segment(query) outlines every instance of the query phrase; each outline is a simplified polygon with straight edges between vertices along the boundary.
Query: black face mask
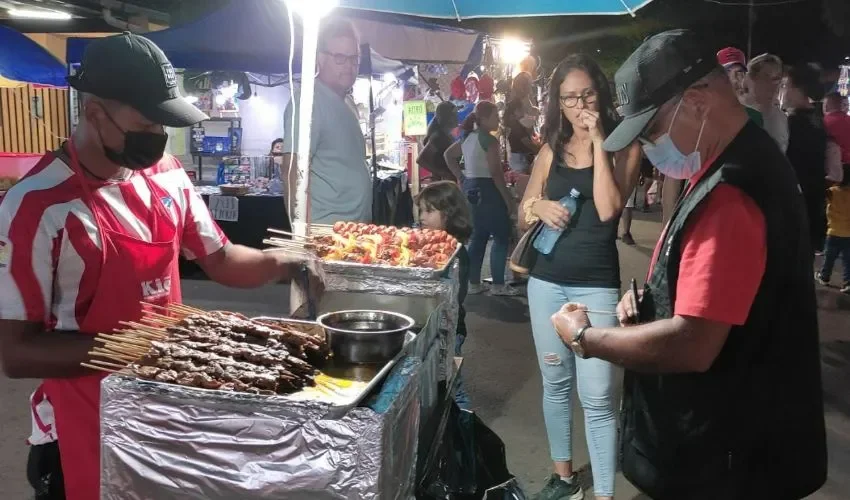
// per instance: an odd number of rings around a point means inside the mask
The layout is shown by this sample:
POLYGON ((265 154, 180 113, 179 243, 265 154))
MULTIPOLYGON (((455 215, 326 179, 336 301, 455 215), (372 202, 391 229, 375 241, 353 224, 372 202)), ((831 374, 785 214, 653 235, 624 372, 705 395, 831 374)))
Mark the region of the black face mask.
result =
MULTIPOLYGON (((113 163, 124 166, 132 170, 142 170, 155 164, 163 157, 168 137, 167 134, 154 133, 150 132, 125 131, 107 114, 110 120, 124 135, 124 149, 120 152, 104 145, 105 156, 113 163)), ((102 134, 100 140, 103 144, 102 134)))

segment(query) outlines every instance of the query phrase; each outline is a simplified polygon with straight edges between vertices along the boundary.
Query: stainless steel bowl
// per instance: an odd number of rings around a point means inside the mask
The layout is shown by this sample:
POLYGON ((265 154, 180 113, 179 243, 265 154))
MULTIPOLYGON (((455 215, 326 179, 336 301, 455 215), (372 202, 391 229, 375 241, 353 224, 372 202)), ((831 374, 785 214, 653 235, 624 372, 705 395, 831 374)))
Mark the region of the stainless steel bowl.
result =
POLYGON ((407 316, 387 311, 367 310, 348 310, 328 313, 317 317, 318 324, 324 328, 330 348, 336 361, 351 363, 380 363, 388 361, 402 350, 406 333, 415 323, 413 319, 407 316))

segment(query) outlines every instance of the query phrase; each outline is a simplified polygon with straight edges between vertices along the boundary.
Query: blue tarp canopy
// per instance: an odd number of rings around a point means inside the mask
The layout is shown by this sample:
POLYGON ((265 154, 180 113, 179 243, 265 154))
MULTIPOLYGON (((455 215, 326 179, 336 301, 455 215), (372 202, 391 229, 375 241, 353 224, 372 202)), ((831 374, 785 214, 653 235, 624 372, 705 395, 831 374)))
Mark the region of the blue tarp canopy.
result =
MULTIPOLYGON (((289 19, 284 3, 280 0, 235 1, 192 22, 145 35, 162 48, 175 67, 202 70, 238 71, 268 74, 285 74, 289 72, 289 57, 291 41, 289 19)), ((369 43, 373 50, 373 73, 380 74, 399 71, 400 60, 423 62, 466 62, 479 36, 478 32, 452 28, 411 20, 404 24, 395 16, 357 12, 350 16, 364 43, 369 43), (405 46, 410 51, 405 58, 405 46), (429 33, 431 38, 422 38, 429 33), (392 51, 385 54, 384 49, 392 51)), ((67 63, 80 63, 85 46, 92 40, 85 38, 69 38, 67 45, 67 63)), ((295 73, 299 73, 301 53, 300 33, 296 33, 293 67, 295 73)), ((346 15, 341 11, 335 15, 346 15)))
POLYGON ((466 0, 340 0, 341 7, 435 18, 458 19, 532 16, 597 15, 613 15, 632 14, 652 0, 466 0))
POLYGON ((0 76, 10 80, 22 82, 61 87, 67 86, 66 78, 67 72, 63 63, 34 41, 22 34, 8 27, 0 26, 0 76))

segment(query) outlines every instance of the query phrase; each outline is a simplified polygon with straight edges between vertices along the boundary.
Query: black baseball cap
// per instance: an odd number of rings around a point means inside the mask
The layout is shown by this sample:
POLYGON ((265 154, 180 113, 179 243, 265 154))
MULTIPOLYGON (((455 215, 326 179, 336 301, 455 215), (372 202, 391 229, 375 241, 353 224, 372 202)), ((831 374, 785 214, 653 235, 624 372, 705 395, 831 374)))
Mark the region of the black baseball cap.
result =
POLYGON ((69 84, 76 90, 129 105, 153 122, 170 127, 186 127, 209 118, 204 113, 180 95, 174 68, 160 48, 150 40, 140 35, 125 32, 121 34, 94 40, 86 47, 79 73, 68 77, 69 84))
POLYGON ((619 151, 629 146, 643 131, 656 114, 660 106, 687 88, 719 66, 714 53, 691 30, 677 29, 657 34, 647 39, 632 53, 615 74, 615 82, 618 101, 618 112, 624 119, 607 138, 602 146, 607 151, 619 151))

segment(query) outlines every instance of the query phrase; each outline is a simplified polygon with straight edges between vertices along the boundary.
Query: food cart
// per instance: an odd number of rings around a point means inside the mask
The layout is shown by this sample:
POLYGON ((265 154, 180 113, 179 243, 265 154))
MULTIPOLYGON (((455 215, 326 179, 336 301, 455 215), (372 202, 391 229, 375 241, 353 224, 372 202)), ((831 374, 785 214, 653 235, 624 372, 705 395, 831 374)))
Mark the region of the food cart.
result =
MULTIPOLYGON (((265 326, 277 324, 309 331, 316 328, 309 322, 277 318, 256 318, 257 324, 232 313, 205 312, 178 305, 161 308, 116 334, 100 336, 110 357, 159 352, 159 356, 107 377, 101 387, 101 493, 103 499, 183 498, 211 499, 290 498, 411 498, 416 486, 416 465, 421 446, 427 451, 431 442, 419 442, 421 431, 438 407, 438 383, 455 381, 459 366, 454 360, 453 337, 457 319, 457 263, 444 251, 437 268, 398 266, 340 261, 326 261, 327 291, 316 306, 318 314, 343 309, 382 309, 410 316, 408 339, 400 352, 388 362, 372 366, 338 364, 332 359, 315 378, 315 387, 298 387, 294 393, 271 394, 254 386, 223 390, 189 363, 205 366, 207 355, 193 351, 205 345, 219 355, 229 355, 239 332, 264 331, 265 326), (215 322, 229 322, 228 338, 202 343, 210 335, 222 335, 215 322)), ((297 248, 298 243, 270 240, 285 248, 297 248)), ((443 236, 444 248, 457 248, 457 243, 443 236)), ((329 236, 333 231, 321 226, 313 231, 329 236)), ((97 360, 100 367, 119 366, 97 360)), ((239 379, 250 385, 252 376, 239 379)), ((278 357, 279 350, 266 353, 278 357)))

